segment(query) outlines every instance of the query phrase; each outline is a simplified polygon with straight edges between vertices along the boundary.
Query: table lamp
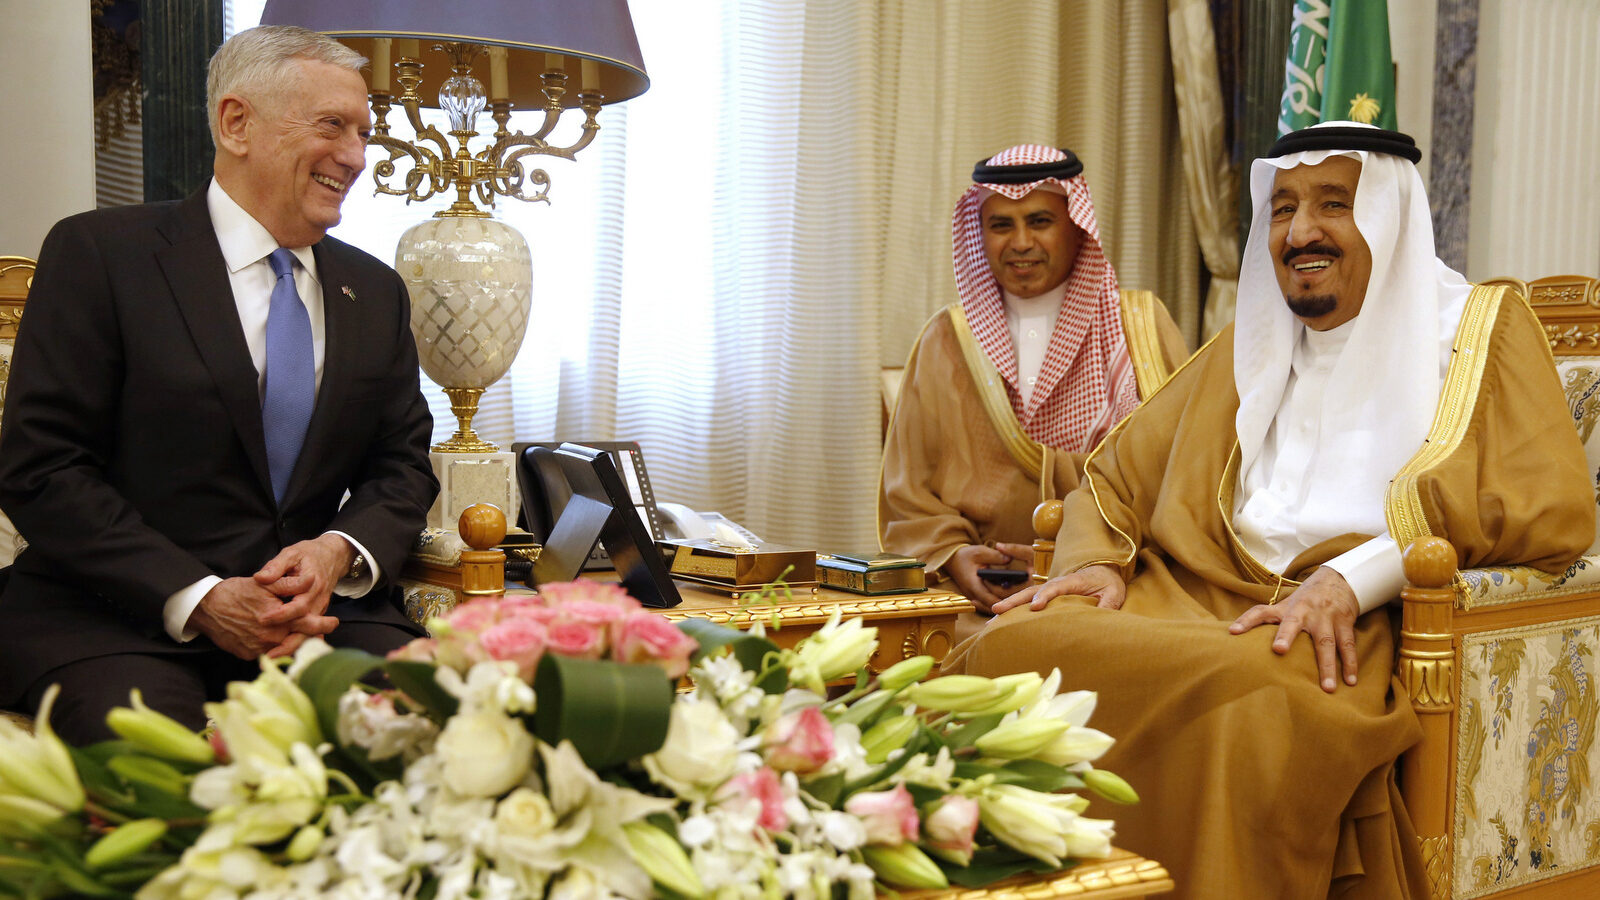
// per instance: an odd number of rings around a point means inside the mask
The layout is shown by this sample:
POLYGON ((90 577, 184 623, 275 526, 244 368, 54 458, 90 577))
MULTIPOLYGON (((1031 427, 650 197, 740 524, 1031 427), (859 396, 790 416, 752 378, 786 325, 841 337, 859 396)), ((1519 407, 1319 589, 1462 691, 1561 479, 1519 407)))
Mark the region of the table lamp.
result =
POLYGON ((261 24, 292 24, 327 34, 369 58, 374 131, 369 142, 390 154, 372 167, 377 192, 421 201, 454 189, 455 202, 407 231, 398 242, 395 267, 410 288, 411 322, 423 371, 448 395, 459 428, 429 454, 442 489, 427 521, 432 528, 452 525, 466 508, 483 501, 499 505, 514 522, 519 501, 513 455, 478 437, 471 424, 483 391, 507 372, 522 342, 529 317, 532 271, 528 244, 515 228, 491 216, 496 196, 548 203, 549 177, 541 168, 526 168, 532 156, 572 158, 595 139, 599 107, 640 95, 649 86, 626 0, 478 0, 450 3, 420 0, 268 0, 261 24), (582 133, 571 145, 558 147, 547 140, 568 109, 582 109, 582 133), (534 133, 508 131, 512 110, 540 110, 544 115, 534 133), (391 136, 387 116, 398 101, 415 133, 413 142, 391 136), (473 151, 477 116, 487 108, 497 126, 486 146, 473 151), (449 138, 420 117, 422 106, 443 108, 450 120, 449 138))

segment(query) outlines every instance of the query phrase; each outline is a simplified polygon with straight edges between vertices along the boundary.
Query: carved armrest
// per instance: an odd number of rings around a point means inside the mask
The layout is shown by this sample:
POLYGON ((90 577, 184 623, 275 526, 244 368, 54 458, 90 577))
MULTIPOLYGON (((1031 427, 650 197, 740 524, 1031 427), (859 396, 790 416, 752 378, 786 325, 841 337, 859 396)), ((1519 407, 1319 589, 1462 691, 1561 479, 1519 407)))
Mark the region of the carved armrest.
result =
POLYGON ((404 565, 400 582, 405 593, 405 611, 411 620, 423 626, 428 619, 445 615, 459 603, 473 596, 497 595, 504 592, 505 552, 497 548, 506 536, 506 520, 502 510, 491 504, 479 503, 463 511, 458 522, 458 536, 433 528, 421 533, 413 552, 404 565))

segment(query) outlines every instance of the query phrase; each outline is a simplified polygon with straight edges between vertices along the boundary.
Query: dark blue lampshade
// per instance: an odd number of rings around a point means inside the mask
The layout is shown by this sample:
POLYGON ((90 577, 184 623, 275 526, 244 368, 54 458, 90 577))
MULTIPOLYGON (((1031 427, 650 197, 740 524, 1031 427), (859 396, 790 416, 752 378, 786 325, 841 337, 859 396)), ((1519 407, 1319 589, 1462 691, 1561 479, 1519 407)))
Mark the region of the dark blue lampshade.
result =
MULTIPOLYGON (((372 59, 375 38, 420 39, 423 82, 419 88, 424 105, 435 106, 438 86, 451 73, 449 56, 431 47, 439 41, 466 42, 508 48, 508 94, 518 110, 544 106, 539 77, 559 55, 557 66, 569 75, 564 105, 574 107, 583 84, 584 60, 595 62, 588 68, 607 104, 627 100, 644 92, 649 84, 626 0, 474 0, 468 2, 433 0, 268 0, 261 18, 262 24, 292 24, 325 33, 372 59)), ((488 87, 488 60, 479 56, 473 71, 488 87)))

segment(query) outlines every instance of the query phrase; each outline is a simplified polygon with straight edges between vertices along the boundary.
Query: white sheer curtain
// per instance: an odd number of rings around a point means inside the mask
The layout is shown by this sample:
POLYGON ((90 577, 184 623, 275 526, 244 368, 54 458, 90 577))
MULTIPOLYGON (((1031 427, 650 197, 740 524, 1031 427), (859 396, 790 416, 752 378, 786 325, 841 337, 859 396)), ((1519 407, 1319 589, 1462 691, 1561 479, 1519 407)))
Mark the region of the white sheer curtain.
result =
MULTIPOLYGON (((879 437, 878 369, 900 363, 924 318, 951 300, 948 213, 975 160, 1011 143, 1027 141, 1073 145, 1085 158, 1100 207, 1101 228, 1125 286, 1157 289, 1180 320, 1197 323, 1196 256, 1177 154, 1164 0, 1141 0, 1112 9, 1090 1, 1023 5, 1006 0, 679 0, 633 0, 632 12, 652 85, 643 96, 602 112, 600 138, 575 161, 549 160, 552 204, 500 203, 496 213, 523 231, 533 251, 535 292, 529 336, 510 374, 486 393, 476 427, 489 440, 637 440, 643 447, 657 497, 725 513, 770 540, 839 551, 874 546, 879 437)), ((335 235, 388 260, 402 230, 444 204, 413 204, 354 190, 335 235)), ((447 406, 434 390, 430 396, 440 437, 454 426, 447 406)), ((255 19, 235 0, 236 21, 245 27, 255 19)))

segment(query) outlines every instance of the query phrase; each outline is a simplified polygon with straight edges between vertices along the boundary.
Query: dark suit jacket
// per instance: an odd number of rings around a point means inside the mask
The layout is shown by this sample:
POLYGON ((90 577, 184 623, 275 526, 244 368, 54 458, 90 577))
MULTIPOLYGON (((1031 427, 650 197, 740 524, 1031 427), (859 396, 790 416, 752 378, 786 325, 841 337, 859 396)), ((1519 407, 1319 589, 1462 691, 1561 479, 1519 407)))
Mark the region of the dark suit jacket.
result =
MULTIPOLYGON (((208 575, 250 575, 284 547, 335 528, 363 543, 388 579, 396 575, 438 489, 426 455, 432 420, 420 392, 406 286, 391 268, 338 240, 326 237, 314 247, 325 310, 325 364, 313 417, 281 509, 270 490, 257 381, 202 190, 184 201, 94 211, 62 220, 47 236, 16 344, 0 436, 0 504, 27 540, 0 600, 0 703, 12 703, 40 674, 67 662, 116 653, 178 651, 161 626, 165 598, 208 575)), ((402 622, 387 583, 360 600, 335 604, 341 618, 402 622)), ((211 648, 199 637, 182 648, 211 648)))

